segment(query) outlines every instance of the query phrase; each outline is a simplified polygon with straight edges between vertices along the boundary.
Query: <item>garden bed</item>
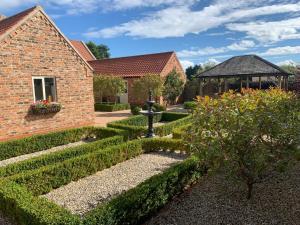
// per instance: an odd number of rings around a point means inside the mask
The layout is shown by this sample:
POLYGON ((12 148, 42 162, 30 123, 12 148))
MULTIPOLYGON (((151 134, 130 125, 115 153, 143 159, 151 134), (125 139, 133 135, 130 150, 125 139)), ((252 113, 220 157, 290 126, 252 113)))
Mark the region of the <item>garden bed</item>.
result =
MULTIPOLYGON (((155 115, 154 119, 154 123, 164 123, 163 125, 155 127, 154 130, 155 134, 159 136, 165 136, 171 134, 173 129, 177 127, 185 124, 189 122, 191 117, 191 115, 184 113, 164 112, 161 114, 155 115)), ((142 115, 137 115, 139 116, 133 116, 129 118, 122 120, 113 122, 108 124, 107 126, 109 127, 126 130, 131 138, 141 137, 142 136, 146 134, 147 130, 148 119, 147 117, 142 115)))
POLYGON ((117 164, 136 157, 144 153, 154 152, 158 150, 173 151, 178 150, 185 151, 185 147, 181 141, 177 140, 156 138, 158 139, 150 139, 136 140, 112 147, 99 150, 71 158, 61 162, 18 173, 12 176, 0 180, 0 203, 1 201, 0 210, 6 216, 16 219, 19 224, 26 225, 74 225, 121 224, 136 224, 142 221, 155 212, 171 198, 182 190, 185 186, 198 179, 198 177, 205 173, 205 169, 199 166, 197 158, 191 157, 181 162, 146 180, 142 183, 132 189, 121 194, 109 201, 99 205, 81 218, 73 214, 66 209, 38 196, 49 193, 53 190, 69 184, 73 181, 77 181, 117 164))
POLYGON ((95 103, 95 111, 106 112, 111 112, 125 110, 130 109, 130 105, 129 104, 117 103, 104 102, 102 103, 95 103))

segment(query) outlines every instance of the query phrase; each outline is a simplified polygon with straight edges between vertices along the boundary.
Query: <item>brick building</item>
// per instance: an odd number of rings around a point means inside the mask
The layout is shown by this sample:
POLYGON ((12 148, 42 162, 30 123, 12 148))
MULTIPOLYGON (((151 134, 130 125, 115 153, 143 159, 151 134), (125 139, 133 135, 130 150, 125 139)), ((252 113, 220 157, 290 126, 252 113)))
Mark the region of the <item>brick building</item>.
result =
POLYGON ((93 99, 93 69, 79 53, 69 41, 60 31, 46 14, 41 7, 37 6, 20 13, 11 17, 0 19, 0 106, 1 110, 0 115, 0 140, 5 140, 23 137, 52 131, 89 125, 94 124, 93 99), (36 101, 50 99, 61 104, 62 108, 60 112, 41 115, 34 115, 29 110, 32 103, 36 101))
MULTIPOLYGON (((108 59, 100 60, 93 60, 88 62, 94 70, 94 75, 108 75, 121 77, 126 80, 127 88, 127 92, 120 96, 120 102, 125 103, 137 103, 137 100, 134 95, 132 89, 134 80, 138 79, 143 76, 151 74, 157 74, 158 76, 165 77, 174 69, 180 74, 183 80, 186 79, 184 71, 177 57, 175 52, 165 52, 153 54, 132 56, 126 57, 108 59)), ((95 95, 95 102, 100 101, 95 95)))

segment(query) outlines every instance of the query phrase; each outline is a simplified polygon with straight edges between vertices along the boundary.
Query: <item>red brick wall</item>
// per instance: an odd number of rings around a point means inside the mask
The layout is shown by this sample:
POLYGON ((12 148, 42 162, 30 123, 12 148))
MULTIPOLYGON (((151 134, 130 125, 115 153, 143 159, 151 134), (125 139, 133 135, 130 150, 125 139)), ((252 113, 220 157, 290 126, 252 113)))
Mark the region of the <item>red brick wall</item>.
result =
POLYGON ((28 136, 35 134, 75 127, 90 125, 94 123, 92 72, 83 61, 55 29, 41 12, 39 12, 0 43, 0 106, 1 110, 0 119, 0 140, 4 140, 28 136), (58 102, 62 104, 63 108, 59 113, 42 116, 33 116, 28 113, 29 106, 34 100, 33 95, 32 76, 51 76, 56 77, 57 93, 58 102))

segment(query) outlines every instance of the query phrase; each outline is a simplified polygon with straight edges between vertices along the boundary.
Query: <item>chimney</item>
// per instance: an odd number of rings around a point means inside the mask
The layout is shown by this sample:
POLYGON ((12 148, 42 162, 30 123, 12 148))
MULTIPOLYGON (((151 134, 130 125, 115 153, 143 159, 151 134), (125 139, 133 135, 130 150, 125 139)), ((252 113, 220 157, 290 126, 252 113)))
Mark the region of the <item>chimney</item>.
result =
POLYGON ((0 13, 0 21, 4 20, 5 18, 6 20, 6 16, 5 15, 1 15, 0 13))

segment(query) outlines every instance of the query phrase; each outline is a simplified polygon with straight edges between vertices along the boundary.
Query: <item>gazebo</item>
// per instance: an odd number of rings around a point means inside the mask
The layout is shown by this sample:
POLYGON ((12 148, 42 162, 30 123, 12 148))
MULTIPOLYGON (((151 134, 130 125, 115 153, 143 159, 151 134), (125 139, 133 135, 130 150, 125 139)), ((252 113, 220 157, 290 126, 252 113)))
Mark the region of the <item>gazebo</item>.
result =
POLYGON ((199 95, 203 97, 203 86, 209 81, 213 79, 217 80, 218 84, 218 93, 222 93, 222 88, 225 92, 228 91, 228 79, 239 79, 239 91, 243 88, 249 88, 250 80, 253 82, 258 82, 258 88, 262 90, 262 82, 267 81, 274 83, 278 87, 287 90, 288 88, 288 76, 293 75, 288 73, 276 65, 256 55, 244 55, 242 56, 236 56, 229 59, 215 66, 208 70, 201 73, 196 76, 199 81, 199 95))

